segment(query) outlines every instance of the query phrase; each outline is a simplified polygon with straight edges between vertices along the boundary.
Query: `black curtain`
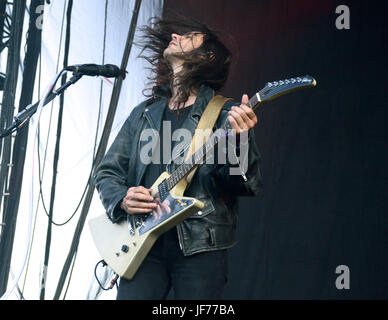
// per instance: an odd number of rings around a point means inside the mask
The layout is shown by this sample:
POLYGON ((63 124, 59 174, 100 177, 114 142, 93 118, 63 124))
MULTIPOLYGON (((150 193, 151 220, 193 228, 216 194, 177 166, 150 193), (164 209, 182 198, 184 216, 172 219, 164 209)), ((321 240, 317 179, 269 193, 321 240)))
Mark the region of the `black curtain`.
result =
POLYGON ((261 167, 265 189, 258 198, 241 198, 238 230, 239 242, 229 253, 229 279, 225 295, 226 299, 375 299, 388 298, 388 222, 386 193, 388 184, 386 135, 387 101, 385 72, 387 52, 384 45, 386 41, 386 5, 378 1, 313 1, 303 0, 285 1, 165 0, 165 14, 172 11, 203 21, 211 27, 223 31, 221 36, 234 53, 234 63, 227 86, 221 91, 224 95, 240 99, 243 92, 251 96, 270 81, 308 74, 317 79, 317 87, 287 95, 258 107, 259 125, 254 129, 262 156, 261 167), (338 30, 335 25, 336 7, 345 4, 350 9, 350 30, 338 30), (350 288, 341 290, 336 288, 336 267, 345 264, 350 270, 350 288))

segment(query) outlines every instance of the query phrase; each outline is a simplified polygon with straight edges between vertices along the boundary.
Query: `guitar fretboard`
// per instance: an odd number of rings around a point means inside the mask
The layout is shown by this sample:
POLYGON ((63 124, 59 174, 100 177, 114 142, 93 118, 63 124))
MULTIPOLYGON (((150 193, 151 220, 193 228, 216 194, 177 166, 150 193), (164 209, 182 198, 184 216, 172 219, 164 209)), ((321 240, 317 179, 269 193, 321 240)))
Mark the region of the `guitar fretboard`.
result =
MULTIPOLYGON (((224 130, 217 131, 211 135, 207 141, 188 159, 183 162, 177 169, 173 171, 169 178, 166 179, 167 188, 170 190, 184 177, 192 170, 198 165, 202 163, 203 160, 207 153, 211 151, 222 139, 225 139, 232 128, 229 121, 227 119, 222 128, 224 130)), ((251 98, 250 98, 247 104, 249 107, 254 109, 258 105, 260 101, 257 95, 255 95, 251 98)))

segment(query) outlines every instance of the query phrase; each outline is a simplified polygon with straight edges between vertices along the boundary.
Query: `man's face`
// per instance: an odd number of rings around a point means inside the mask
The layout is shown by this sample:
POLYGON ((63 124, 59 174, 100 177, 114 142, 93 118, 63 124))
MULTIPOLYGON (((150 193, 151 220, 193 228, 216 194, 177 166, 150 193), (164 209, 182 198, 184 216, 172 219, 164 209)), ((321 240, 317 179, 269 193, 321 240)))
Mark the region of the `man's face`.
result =
POLYGON ((176 59, 180 56, 192 51, 200 47, 203 43, 204 38, 204 34, 199 32, 190 32, 183 35, 173 33, 171 36, 172 39, 168 46, 165 50, 163 56, 168 60, 173 57, 176 59))

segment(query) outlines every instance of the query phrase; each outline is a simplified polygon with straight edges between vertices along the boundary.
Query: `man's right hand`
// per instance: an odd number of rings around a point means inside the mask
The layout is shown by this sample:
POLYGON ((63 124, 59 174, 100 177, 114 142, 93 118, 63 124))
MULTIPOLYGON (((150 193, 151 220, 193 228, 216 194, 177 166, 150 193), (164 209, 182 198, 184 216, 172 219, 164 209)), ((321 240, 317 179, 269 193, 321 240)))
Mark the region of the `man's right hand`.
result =
POLYGON ((156 210, 158 206, 158 204, 154 202, 153 196, 151 195, 152 189, 148 189, 142 186, 134 187, 129 188, 126 195, 123 199, 120 205, 121 209, 122 209, 129 214, 133 214, 146 213, 156 210))

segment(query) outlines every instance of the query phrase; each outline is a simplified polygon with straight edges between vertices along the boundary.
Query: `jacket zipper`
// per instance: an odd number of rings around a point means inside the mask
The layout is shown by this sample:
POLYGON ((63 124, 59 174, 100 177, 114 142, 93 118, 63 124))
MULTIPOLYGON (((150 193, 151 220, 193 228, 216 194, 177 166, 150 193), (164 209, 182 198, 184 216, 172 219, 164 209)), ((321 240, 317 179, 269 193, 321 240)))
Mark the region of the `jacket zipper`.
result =
POLYGON ((143 113, 143 114, 146 118, 148 121, 150 125, 151 128, 152 126, 152 129, 156 130, 156 128, 153 122, 153 121, 148 114, 149 109, 147 108, 146 107, 143 113))
MULTIPOLYGON (((156 129, 152 120, 147 113, 149 109, 147 108, 146 107, 143 113, 143 117, 145 117, 149 123, 150 127, 155 130, 157 130, 156 129)), ((144 174, 146 167, 147 166, 144 166, 140 175, 140 179, 139 184, 144 174)), ((138 148, 137 149, 139 153, 140 151, 140 140, 139 138, 138 144, 138 148)))

